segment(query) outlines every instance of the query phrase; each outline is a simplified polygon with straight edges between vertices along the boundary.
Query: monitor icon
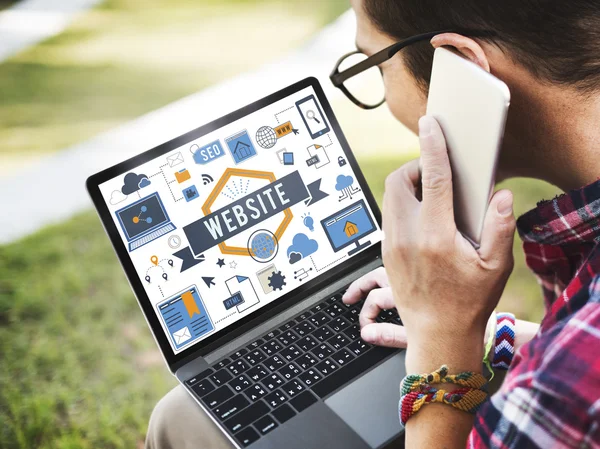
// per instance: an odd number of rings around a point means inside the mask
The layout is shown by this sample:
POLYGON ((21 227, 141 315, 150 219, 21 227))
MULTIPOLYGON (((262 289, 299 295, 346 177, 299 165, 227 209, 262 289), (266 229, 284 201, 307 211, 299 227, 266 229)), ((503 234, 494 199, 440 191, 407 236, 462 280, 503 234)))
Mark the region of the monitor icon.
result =
POLYGON ((367 209, 363 199, 353 204, 322 220, 321 224, 335 253, 353 244, 357 246, 349 251, 348 255, 351 256, 371 245, 370 241, 359 244, 359 240, 377 230, 376 225, 370 213, 367 209))
POLYGON ((115 212, 117 216, 119 223, 129 243, 129 252, 133 251, 144 245, 153 241, 176 229, 170 220, 158 193, 155 192, 115 212))

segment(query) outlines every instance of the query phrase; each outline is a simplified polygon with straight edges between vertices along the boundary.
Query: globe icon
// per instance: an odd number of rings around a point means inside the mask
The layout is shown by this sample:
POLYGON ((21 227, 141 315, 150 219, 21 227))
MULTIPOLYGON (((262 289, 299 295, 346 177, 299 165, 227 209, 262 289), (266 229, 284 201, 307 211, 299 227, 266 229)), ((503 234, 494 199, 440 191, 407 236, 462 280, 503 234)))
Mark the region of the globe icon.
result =
POLYGON ((262 148, 269 149, 275 146, 277 141, 277 136, 273 128, 268 126, 264 126, 259 128, 256 134, 256 141, 262 148))
POLYGON ((267 262, 273 259, 277 252, 278 247, 277 240, 274 234, 266 230, 262 230, 254 233, 250 238, 248 247, 250 255, 256 260, 260 262, 267 262))

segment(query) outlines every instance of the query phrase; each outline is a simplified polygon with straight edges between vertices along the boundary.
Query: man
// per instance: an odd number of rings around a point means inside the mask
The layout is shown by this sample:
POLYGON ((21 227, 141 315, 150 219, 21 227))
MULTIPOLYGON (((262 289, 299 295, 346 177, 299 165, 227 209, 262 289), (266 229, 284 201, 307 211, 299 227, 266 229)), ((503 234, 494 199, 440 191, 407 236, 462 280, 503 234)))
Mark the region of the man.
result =
MULTIPOLYGON (((489 205, 481 248, 476 252, 456 231, 452 211, 451 173, 442 132, 434 119, 424 117, 433 50, 437 46, 449 46, 507 83, 513 96, 499 168, 499 179, 523 175, 543 179, 570 193, 540 205, 517 221, 528 262, 543 286, 547 310, 539 332, 534 337, 528 325, 520 336, 521 345, 501 389, 474 416, 442 404, 427 405, 406 423, 406 447, 545 448, 600 447, 600 281, 595 277, 600 271, 600 181, 600 157, 600 3, 596 0, 574 0, 567 2, 547 0, 352 0, 358 21, 357 47, 368 56, 400 40, 421 33, 452 29, 493 31, 493 36, 482 38, 469 37, 469 33, 440 33, 429 42, 414 44, 381 65, 386 91, 386 102, 396 118, 421 136, 422 178, 414 161, 388 177, 383 209, 386 238, 384 245, 385 270, 375 271, 351 286, 344 299, 347 303, 368 296, 361 317, 363 339, 375 343, 400 346, 407 345, 407 372, 413 373, 431 372, 446 363, 453 374, 462 371, 480 371, 486 322, 499 299, 512 267, 512 243, 515 225, 510 191, 496 192, 489 205), (397 306, 406 328, 373 323, 377 310, 397 306), (417 183, 422 182, 422 200, 416 199, 417 183)), ((226 441, 179 387, 159 403, 150 422, 148 447, 228 447, 226 441), (188 422, 181 422, 182 410, 188 422)))

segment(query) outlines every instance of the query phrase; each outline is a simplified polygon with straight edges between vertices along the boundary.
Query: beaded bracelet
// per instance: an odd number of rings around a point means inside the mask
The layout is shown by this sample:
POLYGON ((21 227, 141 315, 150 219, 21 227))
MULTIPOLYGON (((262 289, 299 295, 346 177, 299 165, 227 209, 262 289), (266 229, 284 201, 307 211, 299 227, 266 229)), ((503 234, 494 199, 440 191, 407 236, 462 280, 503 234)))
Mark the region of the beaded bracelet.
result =
POLYGON ((399 394, 404 395, 422 389, 422 385, 435 384, 442 384, 449 383, 471 388, 480 389, 484 387, 487 383, 487 379, 481 374, 473 372, 465 372, 455 375, 448 375, 448 369, 447 365, 442 365, 439 369, 429 374, 421 374, 407 375, 402 381, 400 386, 401 390, 399 394))
POLYGON ((499 313, 497 316, 497 324, 496 337, 494 351, 494 355, 492 363, 492 368, 497 369, 508 370, 513 358, 515 351, 515 315, 508 313, 499 313))
POLYGON ((402 396, 399 403, 399 414, 401 426, 405 426, 409 418, 415 414, 425 405, 431 403, 441 403, 446 404, 463 411, 474 414, 486 400, 488 396, 487 392, 479 389, 471 388, 462 388, 449 392, 445 390, 439 390, 429 386, 421 391, 414 391, 402 396))

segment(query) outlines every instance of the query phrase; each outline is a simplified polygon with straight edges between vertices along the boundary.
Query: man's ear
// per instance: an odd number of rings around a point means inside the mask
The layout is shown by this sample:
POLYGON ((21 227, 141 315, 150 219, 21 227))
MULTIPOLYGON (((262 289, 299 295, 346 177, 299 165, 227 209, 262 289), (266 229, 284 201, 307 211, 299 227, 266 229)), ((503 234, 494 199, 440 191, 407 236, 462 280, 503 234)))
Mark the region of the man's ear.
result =
POLYGON ((475 40, 456 33, 446 33, 435 36, 431 41, 431 43, 435 49, 436 48, 444 46, 449 46, 454 48, 465 57, 475 63, 488 72, 490 72, 490 67, 488 59, 482 47, 475 40))

